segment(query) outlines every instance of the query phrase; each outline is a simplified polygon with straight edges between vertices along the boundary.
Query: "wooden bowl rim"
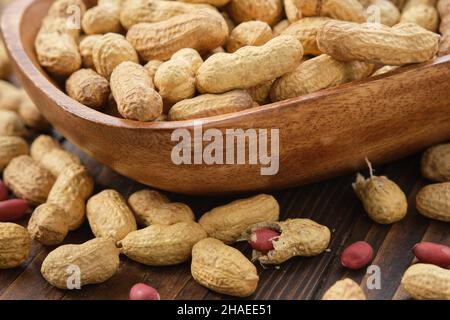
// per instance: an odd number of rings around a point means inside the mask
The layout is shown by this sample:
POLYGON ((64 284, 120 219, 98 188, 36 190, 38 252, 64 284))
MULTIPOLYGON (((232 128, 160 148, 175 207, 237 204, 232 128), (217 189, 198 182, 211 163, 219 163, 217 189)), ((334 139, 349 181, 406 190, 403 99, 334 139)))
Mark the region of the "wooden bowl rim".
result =
POLYGON ((182 128, 191 128, 199 124, 210 127, 219 127, 226 123, 232 123, 236 120, 250 120, 256 113, 267 113, 270 117, 271 113, 280 109, 299 106, 306 101, 311 102, 326 96, 336 95, 350 86, 362 86, 370 82, 392 77, 400 73, 407 72, 416 68, 427 68, 450 61, 450 55, 443 56, 424 63, 405 66, 400 69, 381 75, 341 85, 291 99, 260 106, 237 112, 204 118, 190 120, 158 122, 143 122, 118 118, 90 108, 78 102, 67 95, 44 76, 27 55, 21 40, 20 31, 23 17, 27 10, 39 0, 15 0, 6 7, 1 18, 1 29, 6 48, 12 58, 24 74, 50 99, 67 112, 82 119, 111 127, 134 129, 171 130, 182 128))

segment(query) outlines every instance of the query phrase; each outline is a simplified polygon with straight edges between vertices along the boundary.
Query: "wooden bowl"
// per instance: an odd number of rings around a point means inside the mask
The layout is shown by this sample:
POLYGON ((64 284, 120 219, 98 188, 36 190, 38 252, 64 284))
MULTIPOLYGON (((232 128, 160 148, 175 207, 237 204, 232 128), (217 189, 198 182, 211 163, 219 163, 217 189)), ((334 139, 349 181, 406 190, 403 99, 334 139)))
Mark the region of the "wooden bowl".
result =
POLYGON ((186 129, 193 134, 194 121, 143 123, 115 118, 93 110, 73 100, 51 82, 37 62, 32 42, 52 0, 15 0, 4 12, 1 24, 6 45, 18 76, 26 90, 48 120, 69 140, 99 161, 126 176, 148 185, 170 191, 189 194, 217 194, 278 189, 312 182, 360 169, 365 166, 364 158, 368 157, 375 165, 400 158, 450 138, 450 56, 441 57, 431 62, 404 68, 396 72, 341 86, 297 98, 236 113, 202 119, 203 131, 212 128, 220 129, 225 134, 225 129, 280 129, 279 174, 262 176, 259 165, 244 164, 240 165, 175 165, 171 159, 172 148, 178 143, 171 141, 171 134, 176 129, 186 129))

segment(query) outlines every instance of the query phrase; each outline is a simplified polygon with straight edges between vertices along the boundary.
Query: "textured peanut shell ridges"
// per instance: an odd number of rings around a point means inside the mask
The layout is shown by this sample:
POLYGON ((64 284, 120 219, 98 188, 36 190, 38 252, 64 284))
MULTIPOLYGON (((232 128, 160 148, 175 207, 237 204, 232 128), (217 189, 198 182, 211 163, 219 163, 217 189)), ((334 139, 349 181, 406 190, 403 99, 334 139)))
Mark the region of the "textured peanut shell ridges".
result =
POLYGON ((360 286, 352 280, 347 278, 343 280, 338 281, 331 287, 326 291, 322 299, 323 300, 366 300, 366 297, 360 286))
POLYGON ((97 238, 79 245, 68 245, 60 246, 49 254, 44 261, 41 268, 41 272, 44 278, 52 285, 61 289, 67 289, 72 273, 68 272, 68 268, 73 267, 78 267, 80 272, 80 285, 95 284, 101 283, 112 277, 118 269, 119 265, 119 251, 116 247, 113 240, 106 238, 97 238))
POLYGON ((410 294, 412 298, 419 300, 450 300, 450 270, 427 264, 415 264, 408 268, 403 276, 401 283, 404 289, 410 294))
POLYGON ((0 223, 0 269, 5 269, 14 268, 18 266, 24 262, 28 257, 30 251, 31 245, 31 239, 26 229, 19 225, 12 223, 0 223))
POLYGON ((229 244, 236 242, 249 227, 257 223, 277 221, 279 218, 279 205, 277 201, 273 196, 262 194, 257 196, 245 199, 237 200, 226 205, 218 207, 206 213, 200 218, 199 223, 205 230, 209 236, 220 240, 229 244))
POLYGON ((433 147, 427 150, 424 154, 421 161, 422 175, 427 178, 433 181, 440 182, 450 182, 450 144, 442 144, 433 147))
POLYGON ((197 243, 192 250, 192 257, 191 272, 194 279, 202 285, 216 292, 233 296, 242 297, 247 297, 254 293, 257 287, 259 279, 256 268, 240 251, 229 246, 216 239, 208 238, 197 243))
POLYGON ((328 21, 319 32, 317 36, 317 42, 320 51, 329 55, 338 60, 347 61, 356 60, 382 64, 387 65, 400 65, 423 62, 431 59, 437 54, 440 36, 411 23, 401 23, 392 27, 372 23, 361 24, 339 21, 328 21))
POLYGON ((416 207, 419 212, 426 217, 446 222, 450 222, 450 182, 445 182, 447 183, 442 183, 429 185, 425 187, 419 191, 416 197, 416 207))

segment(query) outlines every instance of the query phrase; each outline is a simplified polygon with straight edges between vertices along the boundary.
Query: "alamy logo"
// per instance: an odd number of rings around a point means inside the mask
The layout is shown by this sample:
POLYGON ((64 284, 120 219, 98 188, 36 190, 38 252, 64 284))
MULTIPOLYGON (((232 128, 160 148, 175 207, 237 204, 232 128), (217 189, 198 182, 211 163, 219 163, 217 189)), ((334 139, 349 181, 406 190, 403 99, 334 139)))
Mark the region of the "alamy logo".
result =
POLYGON ((208 129, 203 132, 202 121, 194 121, 193 137, 188 129, 177 129, 172 132, 171 140, 178 143, 172 150, 171 158, 173 163, 177 165, 198 165, 202 164, 211 165, 244 165, 244 164, 261 166, 260 171, 261 175, 274 175, 278 173, 279 169, 279 129, 227 129, 223 132, 218 129, 208 129))

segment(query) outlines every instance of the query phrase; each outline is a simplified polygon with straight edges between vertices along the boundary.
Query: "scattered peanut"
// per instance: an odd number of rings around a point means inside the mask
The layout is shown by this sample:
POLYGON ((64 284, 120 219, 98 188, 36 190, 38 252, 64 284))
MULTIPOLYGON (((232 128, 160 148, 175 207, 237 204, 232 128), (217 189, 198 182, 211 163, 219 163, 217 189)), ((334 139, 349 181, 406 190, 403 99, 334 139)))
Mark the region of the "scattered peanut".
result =
POLYGON ((54 183, 55 179, 51 173, 42 167, 28 155, 22 155, 12 159, 4 171, 3 176, 6 186, 18 197, 27 201, 34 206, 41 204, 45 202, 54 183))
POLYGON ((29 147, 26 141, 20 137, 8 136, 0 136, 0 172, 4 170, 11 160, 21 155, 27 155, 29 152, 29 147))
POLYGON ((79 268, 80 282, 80 286, 105 282, 115 274, 119 267, 119 251, 116 247, 113 240, 108 238, 97 238, 78 245, 64 245, 59 247, 50 253, 45 259, 41 268, 41 272, 44 278, 52 285, 61 289, 74 289, 76 284, 71 282, 71 275, 70 266, 76 266, 79 268))
POLYGON ((0 222, 9 222, 16 221, 23 217, 27 212, 29 208, 28 206, 28 202, 24 200, 20 199, 12 199, 0 201, 0 222))
POLYGON ((22 100, 19 106, 19 114, 21 118, 25 125, 37 131, 41 131, 49 129, 50 125, 48 122, 24 90, 21 90, 22 96, 22 100))
POLYGON ((271 229, 280 233, 279 237, 272 241, 274 249, 266 253, 255 251, 253 253, 253 260, 258 260, 263 264, 280 264, 295 256, 315 256, 325 251, 329 244, 331 235, 330 230, 326 227, 308 219, 291 219, 281 222, 275 222, 261 223, 253 225, 240 237, 247 240, 251 239, 251 234, 256 230, 263 228, 271 229))
POLYGON ((82 223, 85 217, 85 203, 93 191, 93 182, 91 177, 87 171, 82 165, 72 164, 66 167, 59 175, 48 196, 47 203, 53 204, 58 206, 65 211, 67 217, 68 229, 73 230, 77 229, 82 223))
POLYGON ((218 53, 212 56, 202 64, 197 73, 197 87, 201 92, 210 93, 223 93, 235 89, 248 89, 264 82, 272 80, 282 75, 296 67, 303 55, 303 51, 302 46, 296 38, 292 36, 279 36, 259 47, 246 46, 231 54, 225 53, 218 53), (247 77, 250 70, 253 72, 252 77, 247 77))
POLYGON ((134 193, 129 197, 128 202, 134 213, 136 219, 139 224, 146 226, 157 224, 164 225, 171 225, 180 222, 185 222, 194 221, 195 217, 191 209, 186 205, 182 203, 173 203, 165 196, 161 193, 157 191, 146 189, 134 193))
POLYGON ((422 175, 427 178, 433 181, 440 182, 450 182, 450 144, 442 144, 430 148, 424 153, 422 159, 421 163, 421 167, 422 175))
POLYGON ((366 300, 366 296, 358 284, 352 280, 348 278, 338 281, 331 287, 326 291, 322 299, 323 300, 366 300))
POLYGON ((408 23, 401 23, 391 27, 372 23, 358 24, 349 22, 335 21, 328 21, 318 33, 317 38, 318 47, 321 52, 328 54, 337 60, 348 61, 356 60, 383 64, 388 65, 402 65, 412 63, 424 62, 434 57, 437 53, 439 40, 439 35, 424 29, 414 24, 408 23))
MULTIPOLYGON (((193 49, 186 48, 180 50, 173 55, 170 60, 160 65, 154 76, 154 82, 159 93, 164 100, 169 103, 176 103, 182 100, 192 98, 195 94, 196 90, 195 83, 195 75, 198 69, 203 62, 201 56, 193 49)), ((147 66, 147 70, 151 66, 147 66)))
POLYGON ((36 208, 33 213, 28 224, 28 230, 32 238, 33 238, 42 244, 48 246, 60 244, 65 238, 69 232, 66 212, 58 206, 50 203, 45 203, 36 208))
POLYGON ((110 89, 108 81, 103 77, 91 69, 80 69, 72 74, 66 82, 66 90, 69 96, 81 103, 94 109, 101 109, 106 103, 110 93, 110 89))
POLYGON ((420 190, 416 197, 416 207, 419 213, 420 213, 426 217, 446 222, 450 222, 450 181, 445 183, 435 184, 429 185, 420 190))
POLYGON ((19 115, 15 112, 7 110, 0 110, 0 136, 16 136, 23 137, 27 135, 28 133, 22 120, 19 115))
POLYGON ((121 195, 116 190, 105 190, 90 198, 86 205, 87 213, 87 217, 92 231, 96 237, 110 237, 117 241, 122 240, 125 236, 131 232, 136 231, 137 228, 136 221, 130 209, 121 195))
POLYGON ((247 229, 251 226, 258 223, 277 221, 279 218, 279 205, 276 199, 269 195, 262 194, 257 196, 232 202, 226 205, 215 208, 205 214, 200 218, 199 223, 202 226, 209 236, 220 240, 229 244, 236 242, 247 229))
POLYGON ((408 268, 403 276, 401 283, 403 287, 409 294, 413 298, 419 300, 450 300, 450 270, 441 268, 440 267, 428 264, 415 264, 408 268))
POLYGON ((19 266, 28 258, 30 251, 31 245, 31 241, 30 236, 25 228, 19 225, 11 223, 4 223, 0 222, 0 269, 7 269, 14 268, 19 266))
POLYGON ((358 241, 345 248, 341 254, 341 265, 349 269, 356 270, 360 269, 367 266, 371 262, 373 258, 374 252, 373 254, 373 249, 370 244, 364 241, 358 241))
POLYGON ((381 177, 375 176, 371 173, 370 178, 366 179, 360 174, 357 175, 356 181, 352 186, 359 199, 362 201, 365 210, 370 218, 380 224, 391 224, 399 221, 406 216, 408 206, 406 196, 402 190, 394 182, 383 176, 381 177))
POLYGON ((212 238, 208 238, 198 242, 192 249, 192 255, 191 272, 194 279, 200 284, 216 292, 233 296, 242 297, 247 297, 254 293, 257 287, 259 279, 255 266, 238 250, 226 245, 220 241, 212 238))
POLYGON ((445 245, 435 243, 427 242, 422 242, 415 245, 413 249, 413 253, 420 262, 424 263, 433 264, 441 267, 446 268, 450 267, 450 247, 445 245))
POLYGON ((124 239, 118 242, 121 247, 121 252, 131 259, 146 265, 157 266, 166 266, 179 264, 189 259, 191 255, 192 247, 199 241, 206 238, 206 233, 200 225, 192 221, 190 222, 181 222, 171 225, 152 225, 140 230, 129 233, 124 239))
POLYGON ((13 111, 17 112, 23 97, 20 90, 16 87, 8 82, 4 81, 5 80, 0 80, 0 110, 6 110, 13 111))
POLYGON ((175 104, 170 110, 168 116, 169 120, 174 121, 194 119, 230 113, 247 109, 253 107, 254 105, 252 98, 247 91, 240 90, 235 90, 221 94, 203 94, 191 99, 186 99, 175 104))
POLYGON ((208 12, 201 11, 195 14, 186 14, 177 16, 161 22, 153 23, 142 23, 132 26, 127 34, 127 39, 134 47, 144 61, 157 60, 167 60, 176 52, 184 48, 191 48, 201 52, 205 52, 216 48, 222 45, 225 41, 228 35, 228 28, 226 23, 222 16, 218 14, 211 14, 208 12))
POLYGON ((160 296, 158 292, 154 288, 147 285, 143 283, 140 283, 136 284, 130 289, 129 300, 160 300, 160 296))
POLYGON ((123 62, 112 72, 110 84, 112 93, 117 104, 118 111, 124 118, 143 121, 148 121, 153 120, 161 115, 163 108, 163 104, 161 96, 153 89, 153 84, 152 80, 144 67, 136 63, 130 62, 123 62))

